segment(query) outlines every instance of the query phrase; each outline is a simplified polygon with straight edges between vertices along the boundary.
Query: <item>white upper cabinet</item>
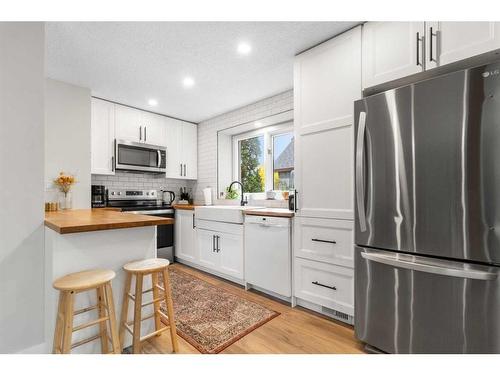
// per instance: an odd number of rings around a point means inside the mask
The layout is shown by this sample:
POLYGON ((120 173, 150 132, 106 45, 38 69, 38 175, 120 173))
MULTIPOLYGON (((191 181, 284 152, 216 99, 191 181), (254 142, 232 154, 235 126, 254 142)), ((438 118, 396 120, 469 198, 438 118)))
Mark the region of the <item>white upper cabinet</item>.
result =
POLYGON ((144 142, 143 130, 142 121, 142 111, 132 108, 125 106, 119 105, 115 105, 115 116, 116 138, 122 140, 137 142, 144 142))
POLYGON ((182 178, 183 167, 182 164, 182 149, 180 141, 182 137, 182 124, 180 120, 169 118, 165 118, 166 136, 166 152, 167 158, 166 167, 167 165, 166 176, 168 178, 182 178))
POLYGON ((363 25, 363 48, 362 52, 363 60, 363 88, 374 86, 386 82, 407 76, 424 70, 424 59, 425 27, 424 22, 369 22, 363 25))
POLYGON ((166 129, 164 120, 165 116, 163 116, 147 112, 142 112, 141 124, 143 127, 143 140, 145 143, 163 146, 166 146, 166 129))
POLYGON ((155 145, 166 146, 164 116, 120 105, 115 105, 116 127, 116 138, 129 141, 146 143, 155 145))
POLYGON ((166 133, 167 161, 167 169, 166 178, 189 179, 197 179, 197 125, 176 119, 166 118, 166 133))
POLYGON ((357 27, 296 57, 294 69, 294 117, 295 139, 295 184, 297 191, 298 216, 326 218, 353 219, 353 102, 361 98, 361 27, 357 27))
POLYGON ((184 172, 184 177, 187 179, 197 179, 197 125, 191 123, 183 122, 182 127, 182 140, 183 150, 184 172))
POLYGON ((95 98, 91 98, 91 173, 95 174, 114 175, 114 150, 115 128, 115 107, 113 103, 95 98))
POLYGON ((444 65, 464 59, 500 48, 500 22, 426 22, 426 40, 428 40, 426 58, 426 69, 430 69, 435 67, 444 65))

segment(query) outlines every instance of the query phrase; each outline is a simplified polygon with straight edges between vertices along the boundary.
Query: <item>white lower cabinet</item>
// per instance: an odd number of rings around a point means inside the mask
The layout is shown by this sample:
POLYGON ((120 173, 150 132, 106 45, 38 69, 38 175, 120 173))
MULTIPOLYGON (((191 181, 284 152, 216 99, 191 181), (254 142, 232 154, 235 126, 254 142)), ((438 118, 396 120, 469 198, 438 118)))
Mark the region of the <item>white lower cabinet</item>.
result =
POLYGON ((233 277, 243 279, 243 235, 241 234, 219 233, 217 254, 218 253, 220 257, 220 272, 233 277))
POLYGON ((296 217, 295 222, 295 246, 296 244, 295 256, 306 258, 313 260, 331 263, 349 267, 354 267, 354 251, 353 222, 348 220, 338 220, 315 218, 306 218, 296 217))
POLYGON ((294 274, 295 282, 295 296, 309 302, 335 310, 350 315, 354 315, 354 271, 352 268, 308 260, 296 257, 295 260, 294 274))
POLYGON ((354 248, 353 221, 303 217, 295 217, 294 234, 294 295, 298 298, 297 304, 323 312, 325 307, 336 311, 328 314, 352 324, 352 319, 344 315, 354 316, 354 248))
POLYGON ((197 244, 199 252, 199 258, 196 263, 205 268, 215 271, 219 276, 226 277, 234 281, 243 281, 244 277, 244 259, 243 236, 243 226, 238 224, 234 224, 215 222, 204 220, 197 220, 197 244))
POLYGON ((216 236, 215 232, 209 230, 201 229, 197 229, 197 242, 199 250, 199 264, 205 267, 215 270, 218 268, 219 256, 216 251, 216 236))
POLYGON ((176 258, 192 262, 196 262, 199 258, 199 254, 196 239, 196 231, 194 217, 194 211, 190 210, 176 210, 175 217, 175 254, 176 258))

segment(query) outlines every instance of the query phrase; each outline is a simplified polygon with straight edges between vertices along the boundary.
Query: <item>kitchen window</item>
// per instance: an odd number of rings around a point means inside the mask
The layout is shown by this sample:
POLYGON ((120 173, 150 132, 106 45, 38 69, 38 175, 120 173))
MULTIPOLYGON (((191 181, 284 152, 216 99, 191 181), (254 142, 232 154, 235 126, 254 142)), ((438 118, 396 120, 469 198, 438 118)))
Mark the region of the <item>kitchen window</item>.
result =
POLYGON ((245 188, 245 193, 251 193, 260 194, 256 198, 265 198, 263 193, 270 190, 279 191, 288 191, 293 189, 294 185, 294 137, 292 123, 288 122, 277 126, 272 126, 241 134, 233 136, 234 164, 234 170, 233 174, 234 178, 242 182, 245 188))

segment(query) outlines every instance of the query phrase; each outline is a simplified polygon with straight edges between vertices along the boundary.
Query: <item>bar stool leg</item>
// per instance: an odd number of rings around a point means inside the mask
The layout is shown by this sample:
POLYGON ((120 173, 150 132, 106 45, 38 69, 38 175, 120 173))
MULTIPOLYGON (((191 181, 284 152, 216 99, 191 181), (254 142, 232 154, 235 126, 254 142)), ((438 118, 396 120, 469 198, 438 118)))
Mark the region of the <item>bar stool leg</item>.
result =
POLYGON ((141 354, 141 322, 142 300, 142 296, 143 274, 137 274, 136 277, 135 295, 134 312, 133 337, 133 350, 134 354, 141 354))
POLYGON ((73 319, 74 295, 74 291, 63 292, 65 293, 64 302, 64 332, 63 337, 62 348, 61 352, 68 355, 71 351, 72 336, 73 324, 73 319))
MULTIPOLYGON (((105 311, 106 302, 105 297, 105 293, 104 288, 101 286, 96 289, 97 298, 98 310, 99 319, 110 315, 105 311)), ((108 322, 104 321, 99 323, 100 329, 101 353, 109 353, 108 341, 107 332, 107 323, 108 322)))
POLYGON ((124 347, 125 324, 127 324, 128 320, 129 298, 129 294, 131 286, 131 281, 132 275, 126 271, 126 277, 123 295, 122 308, 120 320, 119 332, 119 336, 120 346, 124 347))
MULTIPOLYGON (((154 310, 155 330, 157 331, 161 329, 161 321, 159 313, 160 309, 161 303, 162 302, 158 301, 154 303, 154 310)), ((158 273, 154 272, 152 274, 152 278, 153 298, 154 300, 158 299, 160 295, 159 290, 157 286, 159 281, 159 277, 158 273)), ((160 337, 161 334, 156 335, 160 337)))
POLYGON ((55 354, 62 351, 61 349, 63 329, 64 329, 64 305, 65 301, 64 298, 65 294, 62 292, 59 293, 58 307, 54 337, 53 342, 53 349, 52 353, 55 354))
POLYGON ((104 286, 106 299, 109 315, 109 323, 111 335, 111 339, 113 348, 113 352, 116 354, 121 354, 121 346, 116 326, 116 321, 114 305, 114 301, 113 294, 110 281, 104 286))
POLYGON ((177 339, 175 322, 173 305, 171 295, 171 290, 169 277, 168 272, 168 268, 163 269, 163 275, 165 300, 167 308, 169 325, 170 325, 170 332, 173 350, 173 352, 178 352, 178 343, 177 339))

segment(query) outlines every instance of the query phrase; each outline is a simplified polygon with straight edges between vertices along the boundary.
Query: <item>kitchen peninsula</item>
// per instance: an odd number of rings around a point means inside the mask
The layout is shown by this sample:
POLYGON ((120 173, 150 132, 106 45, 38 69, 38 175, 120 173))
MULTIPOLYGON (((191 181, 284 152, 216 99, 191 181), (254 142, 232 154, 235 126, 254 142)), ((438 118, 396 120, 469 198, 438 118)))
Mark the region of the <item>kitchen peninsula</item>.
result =
MULTIPOLYGON (((124 274, 122 268, 123 264, 136 260, 156 257, 156 225, 173 224, 173 219, 119 212, 102 209, 81 209, 46 213, 45 222, 45 291, 46 295, 45 316, 46 325, 45 333, 47 352, 51 350, 57 307, 58 292, 52 288, 52 284, 55 279, 64 275, 89 269, 110 269, 116 273, 116 278, 112 282, 113 294, 117 315, 121 311, 124 283, 124 274)), ((75 297, 75 310, 96 304, 96 296, 91 293, 81 293, 75 297)), ((100 353, 100 341, 94 341, 73 350, 77 353, 100 353)), ((74 333, 74 342, 93 336, 97 333, 98 327, 94 326, 74 333)), ((75 316, 74 326, 88 320, 88 314, 95 314, 95 311, 75 316)), ((153 329, 153 322, 145 320, 142 324, 142 333, 146 334, 153 329)), ((130 345, 131 341, 130 335, 126 335, 124 347, 130 345)), ((151 288, 150 281, 145 278, 144 290, 151 288)))

